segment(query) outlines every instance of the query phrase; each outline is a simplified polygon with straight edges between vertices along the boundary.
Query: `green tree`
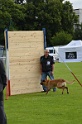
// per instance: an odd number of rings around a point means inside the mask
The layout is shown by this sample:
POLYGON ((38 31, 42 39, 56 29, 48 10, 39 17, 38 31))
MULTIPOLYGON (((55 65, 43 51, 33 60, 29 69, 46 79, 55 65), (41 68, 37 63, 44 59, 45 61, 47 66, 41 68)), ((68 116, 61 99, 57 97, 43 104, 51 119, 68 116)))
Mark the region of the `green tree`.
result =
POLYGON ((9 30, 14 30, 12 29, 17 30, 21 30, 22 29, 23 31, 24 27, 24 25, 25 19, 24 21, 25 17, 25 7, 23 5, 19 4, 14 4, 13 0, 8 0, 10 1, 6 1, 4 5, 5 9, 5 11, 7 11, 11 16, 10 21, 10 25, 9 30))
POLYGON ((13 1, 17 4, 23 4, 25 0, 15 0, 13 1))
POLYGON ((62 21, 62 29, 67 32, 73 34, 74 30, 74 23, 77 23, 78 19, 78 18, 77 14, 76 16, 73 10, 72 4, 68 1, 67 1, 63 3, 62 6, 62 15, 61 13, 62 18, 61 23, 62 21))
MULTIPOLYGON (((73 11, 73 7, 72 6, 69 2, 64 2, 63 4, 63 0, 27 0, 27 3, 23 4, 23 2, 25 1, 21 0, 20 3, 19 0, 0 0, 0 19, 1 25, 0 31, 1 29, 0 35, 2 35, 4 29, 7 28, 10 30, 42 30, 42 28, 46 28, 47 34, 47 43, 48 45, 52 45, 50 41, 53 36, 58 32, 61 32, 63 30, 68 33, 74 34, 73 33, 73 24, 77 21, 77 17, 73 11), (14 3, 14 2, 18 1, 19 4, 14 3)), ((3 41, 1 38, 0 41, 3 41)))
POLYGON ((6 1, 0 0, 0 44, 4 44, 4 31, 6 27, 8 30, 17 30, 22 29, 23 31, 24 18, 25 14, 24 13, 25 7, 21 5, 14 4, 14 1, 12 0, 7 0, 9 1, 5 0, 6 1))
POLYGON ((69 43, 72 39, 72 35, 67 33, 63 31, 56 33, 56 35, 55 35, 51 38, 51 42, 53 46, 60 45, 65 45, 69 43))
POLYGON ((27 22, 25 26, 26 30, 27 29, 33 30, 32 29, 38 30, 42 30, 42 28, 46 28, 47 32, 47 40, 48 44, 50 41, 50 39, 53 35, 54 34, 60 30, 61 30, 61 12, 62 6, 60 0, 51 1, 53 0, 49 1, 47 2, 49 3, 45 2, 41 2, 41 0, 39 4, 38 2, 38 5, 32 3, 32 2, 30 3, 25 5, 26 9, 26 22, 27 22))
POLYGON ((64 2, 63 4, 63 0, 46 0, 46 2, 45 2, 41 0, 36 2, 38 3, 35 3, 35 0, 31 0, 26 6, 25 4, 26 10, 26 19, 25 19, 27 23, 26 22, 25 29, 30 30, 41 30, 42 28, 46 28, 47 34, 47 43, 48 45, 52 45, 50 41, 52 36, 54 35, 58 32, 62 31, 63 30, 71 34, 73 34, 74 30, 73 24, 77 22, 77 17, 73 11, 73 8, 71 3, 69 2, 64 2))
POLYGON ((10 24, 10 20, 11 16, 6 10, 5 6, 3 5, 5 5, 5 1, 1 0, 0 1, 0 44, 4 45, 5 41, 4 43, 4 32, 5 28, 8 28, 10 24))

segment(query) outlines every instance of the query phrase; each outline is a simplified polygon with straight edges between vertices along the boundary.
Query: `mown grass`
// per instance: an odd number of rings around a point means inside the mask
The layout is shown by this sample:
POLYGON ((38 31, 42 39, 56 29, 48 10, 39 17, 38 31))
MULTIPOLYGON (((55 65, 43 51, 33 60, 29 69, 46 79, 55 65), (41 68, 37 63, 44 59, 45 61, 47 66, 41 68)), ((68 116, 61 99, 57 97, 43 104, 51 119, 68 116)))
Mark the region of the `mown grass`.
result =
MULTIPOLYGON (((7 116, 8 122, 8 124, 54 124, 78 124, 76 123, 82 124, 82 88, 76 80, 75 83, 71 85, 68 85, 70 94, 66 94, 66 90, 62 96, 61 91, 62 90, 57 89, 57 93, 56 91, 55 93, 51 90, 47 96, 46 94, 41 92, 39 93, 35 93, 18 95, 9 97, 9 99, 4 101, 5 103, 5 111, 7 116)), ((63 63, 56 63, 55 65, 55 69, 54 74, 56 79, 57 78, 61 77, 70 81, 74 79, 74 78, 70 72, 68 70, 63 63)), ((82 84, 82 64, 81 62, 79 63, 67 63, 70 68, 80 81, 82 84)))

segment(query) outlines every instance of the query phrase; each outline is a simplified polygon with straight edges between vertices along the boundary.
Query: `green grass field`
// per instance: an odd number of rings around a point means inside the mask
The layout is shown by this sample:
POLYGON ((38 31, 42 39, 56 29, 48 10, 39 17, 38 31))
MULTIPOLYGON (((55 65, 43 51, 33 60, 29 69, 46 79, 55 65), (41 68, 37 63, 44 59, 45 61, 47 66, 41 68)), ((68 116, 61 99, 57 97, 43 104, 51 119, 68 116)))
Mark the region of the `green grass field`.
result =
MULTIPOLYGON (((58 91, 54 93, 52 90, 46 96, 46 94, 41 92, 39 93, 35 93, 18 95, 9 97, 9 99, 8 100, 4 100, 5 104, 5 111, 7 116, 8 122, 8 124, 82 124, 82 88, 76 80, 75 83, 71 85, 69 83, 68 85, 70 94, 66 94, 66 90, 62 96, 60 88, 56 90, 58 91)), ((60 77, 70 81, 75 79, 63 63, 56 63, 55 66, 54 74, 55 78, 60 78, 60 77)), ((81 62, 79 63, 67 63, 67 64, 71 69, 73 73, 74 73, 81 83, 82 83, 82 64, 81 62)))

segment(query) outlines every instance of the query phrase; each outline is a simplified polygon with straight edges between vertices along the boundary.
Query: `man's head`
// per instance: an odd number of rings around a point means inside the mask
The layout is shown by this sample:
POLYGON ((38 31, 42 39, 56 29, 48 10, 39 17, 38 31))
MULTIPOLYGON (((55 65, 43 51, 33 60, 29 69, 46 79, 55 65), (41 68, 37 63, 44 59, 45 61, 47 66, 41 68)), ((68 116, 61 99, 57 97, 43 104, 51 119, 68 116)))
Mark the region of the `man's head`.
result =
POLYGON ((49 54, 49 50, 47 49, 45 49, 44 52, 45 57, 47 57, 49 54))

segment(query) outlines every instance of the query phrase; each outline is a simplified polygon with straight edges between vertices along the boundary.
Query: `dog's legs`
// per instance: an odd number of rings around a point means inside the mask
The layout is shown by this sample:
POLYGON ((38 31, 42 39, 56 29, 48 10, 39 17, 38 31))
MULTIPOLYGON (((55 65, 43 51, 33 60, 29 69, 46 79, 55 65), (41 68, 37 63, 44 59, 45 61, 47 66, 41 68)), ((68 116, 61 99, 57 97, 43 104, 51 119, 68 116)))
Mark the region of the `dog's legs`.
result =
MULTIPOLYGON (((57 85, 57 88, 62 89, 62 94, 63 94, 65 87, 66 86, 62 86, 61 82, 60 84, 59 82, 57 85)), ((64 84, 63 84, 63 85, 64 85, 64 84)))
POLYGON ((64 86, 62 87, 58 87, 56 88, 62 89, 62 94, 63 94, 65 87, 64 86))
POLYGON ((63 88, 62 95, 64 91, 65 88, 67 90, 67 94, 69 94, 68 89, 68 87, 64 87, 63 85, 62 90, 63 88))
POLYGON ((49 91, 47 89, 46 93, 47 95, 49 91))
POLYGON ((62 87, 62 95, 64 91, 64 87, 62 87))
POLYGON ((50 87, 50 82, 48 82, 48 84, 46 94, 48 94, 48 92, 49 92, 51 88, 50 87))
POLYGON ((62 95, 64 92, 65 86, 62 86, 62 95))
POLYGON ((47 89, 46 94, 49 94, 47 93, 51 90, 49 89, 47 89))
POLYGON ((50 90, 50 88, 48 86, 47 89, 46 93, 47 95, 50 90))
POLYGON ((67 89, 67 94, 69 94, 68 87, 65 87, 66 91, 67 89))

